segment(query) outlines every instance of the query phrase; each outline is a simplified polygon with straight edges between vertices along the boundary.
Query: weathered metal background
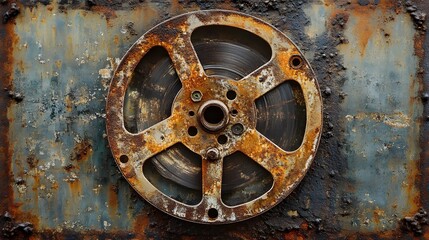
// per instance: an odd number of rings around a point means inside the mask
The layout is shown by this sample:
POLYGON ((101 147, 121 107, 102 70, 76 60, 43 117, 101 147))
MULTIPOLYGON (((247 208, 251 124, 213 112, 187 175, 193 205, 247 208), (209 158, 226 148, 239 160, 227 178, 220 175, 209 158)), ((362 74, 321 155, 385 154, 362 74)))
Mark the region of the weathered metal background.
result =
POLYGON ((3 0, 0 6, 3 22, 0 26, 0 82, 5 91, 0 96, 3 112, 0 116, 0 238, 102 238, 181 238, 185 239, 210 238, 252 239, 269 238, 283 239, 322 238, 392 238, 396 237, 429 239, 425 209, 429 209, 429 74, 429 56, 424 54, 429 45, 424 22, 429 5, 426 1, 347 0, 301 1, 284 0, 248 1, 110 1, 99 0, 77 1, 17 1, 3 0), (141 199, 121 176, 110 153, 105 133, 105 100, 112 72, 116 64, 130 46, 148 29, 168 17, 193 10, 214 8, 236 10, 259 17, 276 26, 296 43, 311 62, 324 95, 324 133, 315 161, 303 181, 285 201, 261 216, 239 223, 221 226, 198 225, 178 220, 160 212, 141 199))

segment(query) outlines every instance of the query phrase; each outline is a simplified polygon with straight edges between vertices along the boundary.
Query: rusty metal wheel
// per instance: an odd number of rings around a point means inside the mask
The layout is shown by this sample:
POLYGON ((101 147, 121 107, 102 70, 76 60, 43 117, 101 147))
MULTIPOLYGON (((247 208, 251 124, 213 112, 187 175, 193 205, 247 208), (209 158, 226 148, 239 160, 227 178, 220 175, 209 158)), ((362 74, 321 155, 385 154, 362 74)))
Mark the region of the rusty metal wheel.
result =
POLYGON ((289 38, 268 24, 251 16, 229 11, 200 11, 177 16, 154 27, 141 37, 124 56, 113 77, 107 101, 107 133, 113 155, 121 172, 135 190, 145 199, 159 209, 178 218, 199 223, 228 223, 251 218, 268 210, 284 199, 298 184, 307 172, 316 152, 321 134, 322 120, 321 96, 314 73, 302 54, 289 38))

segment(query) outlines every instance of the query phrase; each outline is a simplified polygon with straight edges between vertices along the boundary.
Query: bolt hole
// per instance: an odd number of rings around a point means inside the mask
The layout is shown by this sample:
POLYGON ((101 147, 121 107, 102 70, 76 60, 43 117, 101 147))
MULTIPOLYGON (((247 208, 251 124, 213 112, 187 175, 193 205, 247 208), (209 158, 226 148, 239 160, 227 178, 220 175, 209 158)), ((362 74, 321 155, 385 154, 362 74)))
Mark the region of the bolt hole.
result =
POLYGON ((211 124, 218 124, 224 120, 224 114, 221 108, 217 106, 210 106, 205 110, 203 115, 206 121, 211 124))
POLYGON ((191 136, 196 136, 198 132, 197 128, 193 126, 192 126, 188 128, 188 134, 191 136))
POLYGON ((235 91, 231 90, 229 90, 226 95, 229 100, 234 100, 235 99, 237 95, 235 91))
POLYGON ((298 55, 296 55, 291 57, 290 62, 291 67, 297 69, 301 67, 303 63, 303 62, 302 58, 298 55))
POLYGON ((233 134, 236 135, 241 135, 244 131, 244 127, 241 123, 237 123, 233 125, 231 129, 233 134))
POLYGON ((195 112, 193 111, 189 111, 189 116, 194 116, 195 114, 195 112))
POLYGON ((198 102, 201 101, 203 95, 202 94, 200 91, 196 90, 197 91, 193 91, 191 94, 191 98, 194 102, 198 102))
POLYGON ((129 160, 128 156, 126 155, 121 155, 119 159, 121 163, 125 163, 124 164, 128 162, 129 160))
POLYGON ((235 109, 234 108, 231 112, 231 115, 235 117, 236 116, 238 115, 238 111, 235 109))
POLYGON ((226 144, 228 140, 228 137, 225 135, 220 135, 217 139, 218 143, 221 144, 226 144))
POLYGON ((209 218, 214 219, 216 219, 218 217, 218 213, 217 209, 213 208, 211 208, 208 210, 208 214, 209 218))

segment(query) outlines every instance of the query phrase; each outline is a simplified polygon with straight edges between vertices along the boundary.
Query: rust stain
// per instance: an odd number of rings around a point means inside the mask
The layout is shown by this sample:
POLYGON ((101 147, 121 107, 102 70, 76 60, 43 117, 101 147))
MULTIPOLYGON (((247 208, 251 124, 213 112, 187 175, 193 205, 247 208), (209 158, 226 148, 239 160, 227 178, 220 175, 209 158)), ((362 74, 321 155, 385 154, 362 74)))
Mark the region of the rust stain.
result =
POLYGON ((138 234, 139 236, 144 238, 145 237, 144 233, 145 229, 147 229, 149 225, 149 218, 147 215, 143 214, 139 214, 135 219, 133 226, 134 232, 138 234))
MULTIPOLYGON (((425 158, 419 154, 413 155, 413 149, 415 149, 414 151, 418 152, 420 147, 417 142, 415 142, 413 138, 418 135, 418 131, 421 131, 422 126, 421 120, 415 124, 415 126, 411 132, 407 137, 408 139, 409 146, 407 150, 407 155, 409 158, 413 158, 407 172, 408 174, 407 176, 406 191, 408 195, 408 204, 412 207, 408 213, 415 211, 422 205, 422 199, 425 199, 424 195, 426 191, 419 191, 420 184, 422 180, 422 173, 421 164, 425 158)), ((417 33, 414 39, 414 48, 415 53, 419 58, 419 63, 420 67, 423 67, 424 51, 424 37, 419 37, 417 33)), ((410 94, 408 95, 413 96, 415 93, 416 84, 419 84, 419 93, 423 88, 423 74, 418 72, 416 74, 416 80, 412 81, 408 90, 410 94)), ((409 116, 413 116, 414 114, 416 102, 414 97, 410 97, 409 102, 409 116)), ((424 186, 422 189, 425 190, 424 186)))
POLYGON ((428 231, 423 235, 423 239, 429 239, 429 231, 428 231))
POLYGON ((56 190, 60 187, 59 186, 58 182, 54 182, 53 184, 52 182, 51 189, 56 190))
POLYGON ((37 171, 36 172, 33 176, 33 187, 32 185, 33 195, 34 196, 33 200, 37 207, 39 200, 39 187, 41 186, 40 181, 40 177, 37 171))
POLYGON ((353 29, 354 34, 358 37, 358 45, 361 56, 365 55, 366 47, 375 30, 373 21, 378 21, 384 19, 376 19, 372 18, 373 12, 380 10, 387 17, 389 12, 394 12, 397 8, 395 1, 382 0, 376 5, 371 4, 366 6, 359 5, 358 1, 354 1, 349 4, 345 1, 339 1, 327 0, 326 5, 334 8, 332 11, 330 16, 331 22, 339 15, 347 16, 351 12, 353 13, 353 17, 356 18, 357 23, 355 25, 355 29, 353 29))
POLYGON ((308 238, 303 234, 298 231, 294 230, 296 231, 292 231, 285 234, 284 237, 285 240, 304 240, 308 238))
POLYGON ((135 8, 133 12, 130 14, 132 14, 139 17, 141 22, 146 23, 151 23, 161 14, 156 8, 154 4, 148 2, 135 8))
POLYGON ((172 0, 170 6, 170 12, 176 13, 180 13, 181 12, 183 8, 182 4, 180 4, 178 0, 172 0))
POLYGON ((70 95, 69 93, 67 96, 66 94, 65 101, 66 111, 69 112, 71 112, 73 108, 74 104, 73 106, 73 100, 71 96, 70 95))
POLYGON ((108 192, 108 198, 109 214, 113 217, 116 213, 117 215, 118 205, 118 186, 116 185, 111 185, 108 192))
POLYGON ((373 218, 374 222, 378 225, 381 223, 380 220, 380 218, 384 217, 385 215, 384 211, 377 208, 377 210, 376 208, 373 212, 373 218))
POLYGON ((314 231, 310 231, 310 225, 307 221, 303 221, 301 224, 299 229, 295 229, 285 234, 284 233, 283 239, 288 240, 299 240, 312 239, 314 238, 313 233, 314 235, 314 231))
POLYGON ((231 3, 230 1, 221 1, 217 7, 217 8, 221 9, 230 10, 235 10, 235 9, 231 3))
MULTIPOLYGON (((425 149, 427 145, 424 144, 424 141, 420 141, 421 146, 415 145, 414 144, 410 146, 407 151, 407 156, 411 156, 420 159, 412 159, 412 165, 408 169, 408 173, 407 180, 406 189, 408 196, 408 202, 412 207, 409 213, 417 210, 422 204, 422 199, 427 199, 424 197, 428 195, 428 191, 425 191, 425 183, 423 183, 424 169, 421 168, 423 161, 428 158, 423 157, 424 150, 419 155, 413 156, 411 148, 417 149, 422 146, 422 149, 425 149), (423 189, 423 191, 418 191, 419 189, 423 189), (419 188, 423 184, 423 188, 419 188)), ((414 48, 415 53, 419 60, 419 69, 424 69, 424 64, 423 60, 425 55, 424 48, 424 44, 425 38, 417 33, 415 34, 414 41, 414 48)), ((419 70, 416 73, 416 81, 411 81, 412 83, 409 88, 410 96, 414 95, 416 87, 416 84, 418 84, 418 92, 422 92, 424 85, 423 83, 424 79, 423 71, 419 70)), ((418 131, 423 128, 421 120, 419 120, 416 125, 417 125, 412 133, 408 135, 408 141, 411 145, 414 142, 412 138, 418 135, 418 131)), ((409 100, 409 106, 414 106, 416 103, 416 98, 411 97, 409 100)), ((409 107, 409 116, 414 116, 414 107, 409 107)))
POLYGON ((112 8, 104 6, 93 6, 92 8, 91 6, 91 11, 99 13, 104 15, 107 21, 108 26, 111 26, 110 20, 113 19, 117 18, 117 16, 115 12, 112 8))
POLYGON ((74 180, 76 181, 70 181, 68 185, 72 196, 76 197, 81 195, 82 193, 82 187, 80 181, 77 179, 74 180))
MULTIPOLYGON (((407 169, 407 173, 408 173, 406 181, 402 184, 402 187, 405 188, 408 195, 408 198, 407 198, 410 211, 407 213, 409 214, 414 212, 418 210, 421 205, 420 196, 419 191, 417 191, 416 186, 416 178, 421 175, 420 170, 417 164, 415 162, 417 161, 412 161, 413 163, 412 165, 410 164, 407 169)), ((409 153, 406 155, 410 155, 409 153)))
MULTIPOLYGON (((11 184, 11 164, 12 150, 9 146, 9 120, 7 114, 0 114, 0 183, 0 214, 8 210, 12 207, 13 195, 13 190, 11 184)), ((11 88, 12 84, 12 77, 14 65, 13 62, 13 49, 18 40, 18 39, 13 30, 15 25, 11 24, 0 24, 0 35, 2 40, 0 42, 0 71, 2 75, 0 79, 2 89, 3 88, 11 88)), ((6 112, 11 103, 10 99, 8 98, 7 94, 0 94, 0 104, 6 112)), ((0 6, 1 13, 7 11, 7 6, 0 6)))
MULTIPOLYGON (((427 126, 425 129, 425 123, 419 120, 418 124, 421 132, 420 145, 419 147, 423 150, 420 153, 418 161, 417 160, 415 168, 421 171, 414 176, 415 183, 415 187, 420 190, 420 197, 419 201, 421 206, 428 207, 428 201, 424 201, 424 199, 429 199, 429 191, 426 189, 429 184, 429 169, 427 164, 429 159, 429 144, 427 130, 427 126)), ((428 41, 424 34, 420 34, 416 33, 414 40, 414 48, 415 54, 419 60, 419 70, 416 76, 418 81, 412 81, 409 91, 412 93, 411 96, 414 94, 415 84, 419 84, 418 93, 424 91, 425 85, 428 89, 428 84, 427 79, 425 83, 425 71, 423 71, 425 68, 425 51, 427 48, 428 41)), ((410 98, 409 103, 410 106, 414 106, 416 104, 420 104, 420 100, 417 96, 416 98, 410 98)), ((423 4, 427 10, 429 5, 421 3, 419 5, 423 4)), ((429 239, 429 233, 426 233, 427 237, 424 239, 429 239)), ((410 178, 412 174, 410 172, 409 176, 410 178)), ((412 137, 410 133, 409 139, 412 137)), ((417 200, 415 198, 415 203, 417 200)), ((427 115, 427 109, 426 112, 427 115)))
POLYGON ((72 171, 74 169, 80 169, 72 164, 67 164, 67 165, 63 167, 65 171, 66 170, 68 172, 72 171))
POLYGON ((174 14, 178 14, 183 13, 186 11, 195 11, 200 10, 197 5, 186 6, 186 10, 185 10, 183 2, 178 0, 172 0, 170 5, 169 12, 173 13, 174 14))
POLYGON ((27 158, 26 160, 30 168, 33 169, 37 167, 39 161, 35 156, 34 154, 30 154, 27 158))
POLYGON ((369 18, 367 11, 366 14, 362 14, 361 16, 357 15, 354 16, 359 16, 357 26, 358 26, 355 30, 356 35, 360 37, 360 39, 359 46, 361 55, 365 55, 366 47, 371 36, 372 36, 374 28, 372 26, 370 22, 370 16, 369 18))
POLYGON ((91 142, 87 139, 85 139, 80 142, 76 144, 74 148, 70 157, 70 160, 73 161, 78 161, 87 160, 92 154, 92 146, 91 142))
POLYGON ((118 46, 120 42, 119 37, 118 35, 114 35, 114 44, 118 46))

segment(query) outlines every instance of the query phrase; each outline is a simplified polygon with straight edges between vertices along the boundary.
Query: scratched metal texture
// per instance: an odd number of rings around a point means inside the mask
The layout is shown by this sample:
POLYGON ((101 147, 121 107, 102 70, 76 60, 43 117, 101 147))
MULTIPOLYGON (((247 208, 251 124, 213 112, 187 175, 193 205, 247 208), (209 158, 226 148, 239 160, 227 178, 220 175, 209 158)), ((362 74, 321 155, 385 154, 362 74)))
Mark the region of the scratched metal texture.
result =
MULTIPOLYGON (((429 110, 423 94, 428 91, 427 58, 424 51, 429 45, 421 26, 405 1, 370 0, 334 1, 300 1, 284 0, 255 2, 251 1, 116 1, 18 1, 19 14, 0 25, 0 82, 5 90, 0 97, 3 112, 0 117, 0 238, 66 239, 83 237, 98 238, 214 239, 219 238, 245 239, 360 238, 388 239, 396 237, 429 239, 428 226, 415 214, 429 208, 429 110), (314 69, 324 96, 324 132, 316 158, 305 178, 286 200, 263 215, 240 223, 220 226, 197 225, 173 218, 157 210, 138 196, 119 173, 108 147, 105 128, 105 108, 107 91, 113 69, 130 46, 147 30, 168 17, 195 10, 216 8, 234 10, 250 14, 271 23, 291 38, 302 51, 314 69)), ((429 10, 428 2, 414 1, 417 11, 429 10)), ((12 1, 7 1, 0 6, 1 15, 10 9, 12 1)))

